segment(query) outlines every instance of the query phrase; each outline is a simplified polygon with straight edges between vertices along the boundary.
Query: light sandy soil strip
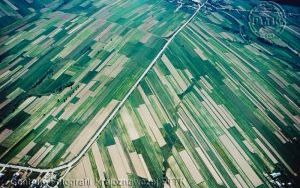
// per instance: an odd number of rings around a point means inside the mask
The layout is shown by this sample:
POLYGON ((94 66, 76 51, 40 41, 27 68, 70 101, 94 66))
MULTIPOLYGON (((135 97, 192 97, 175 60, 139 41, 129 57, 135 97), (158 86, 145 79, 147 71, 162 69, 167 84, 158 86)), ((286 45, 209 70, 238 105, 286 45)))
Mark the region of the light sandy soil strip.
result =
MULTIPOLYGON (((185 118, 186 116, 185 120, 187 127, 194 138, 198 138, 197 137, 194 132, 190 127, 193 126, 198 130, 201 136, 205 141, 205 144, 207 144, 208 148, 214 148, 214 147, 210 142, 209 140, 203 132, 199 127, 197 123, 192 117, 190 113, 187 110, 184 105, 181 105, 182 110, 183 108, 183 114, 185 118)), ((225 167, 227 166, 220 155, 215 151, 217 150, 212 149, 211 150, 215 155, 221 163, 225 168, 226 171, 232 180, 234 180, 234 182, 238 187, 239 185, 239 184, 237 180, 235 180, 235 177, 233 173, 227 168, 225 167)), ((204 144, 197 139, 196 140, 199 146, 203 145, 204 144)), ((224 183, 226 183, 225 181, 224 183)))
POLYGON ((148 34, 144 35, 142 39, 140 39, 140 42, 144 44, 146 44, 151 37, 151 34, 150 33, 146 33, 148 34))
MULTIPOLYGON (((115 23, 111 23, 108 27, 104 28, 106 29, 100 33, 95 39, 97 41, 101 40, 101 38, 102 38, 109 33, 111 29, 115 26, 115 23)), ((100 20, 98 20, 102 23, 104 21, 100 20)))
POLYGON ((168 59, 166 55, 163 55, 161 59, 162 59, 162 60, 169 70, 173 76, 175 79, 176 77, 176 81, 179 85, 183 92, 184 91, 188 88, 188 87, 176 69, 172 64, 169 59, 168 59))
POLYGON ((51 160, 52 161, 55 156, 56 158, 57 153, 61 151, 63 148, 65 144, 60 142, 49 152, 49 153, 42 161, 39 165, 39 166, 44 167, 45 167, 49 164, 51 164, 51 160))
POLYGON ((48 35, 49 38, 52 38, 62 30, 63 29, 59 27, 57 28, 48 35))
POLYGON ((19 88, 17 88, 12 92, 8 95, 5 97, 11 100, 13 100, 14 99, 22 93, 24 92, 24 90, 18 87, 19 88))
POLYGON ((36 166, 35 164, 35 160, 36 162, 40 157, 40 155, 41 157, 43 153, 46 152, 47 148, 46 146, 42 146, 44 147, 40 148, 38 152, 34 154, 28 162, 29 165, 32 166, 36 166))
MULTIPOLYGON (((235 69, 241 72, 241 74, 247 74, 247 75, 252 72, 248 67, 244 65, 240 59, 232 53, 228 52, 229 53, 224 53, 225 57, 234 65, 235 69)), ((253 68, 256 70, 258 70, 255 67, 253 68)))
POLYGON ((19 105, 18 109, 24 109, 25 108, 33 102, 33 101, 37 98, 33 96, 28 98, 20 105, 19 105))
POLYGON ((0 104, 0 109, 1 109, 5 106, 11 102, 11 100, 7 99, 1 103, 0 104))
POLYGON ((95 116, 81 132, 67 150, 67 152, 71 152, 71 153, 66 160, 67 161, 77 155, 86 144, 93 136, 97 130, 98 130, 105 120, 113 110, 119 102, 120 101, 112 100, 108 105, 108 106, 99 111, 95 116))
POLYGON ((118 74, 122 71, 124 66, 128 60, 128 58, 127 57, 122 55, 122 56, 119 57, 116 61, 111 67, 111 71, 112 70, 108 76, 112 78, 116 78, 118 74))
MULTIPOLYGON (((218 25, 223 24, 221 23, 225 20, 220 20, 213 15, 215 14, 212 14, 207 16, 209 19, 211 21, 218 25)), ((212 36, 214 34, 213 32, 212 36)))
MULTIPOLYGON (((243 187, 242 186, 238 180, 237 179, 235 175, 232 179, 233 181, 233 182, 237 188, 245 188, 243 187)), ((248 188, 249 188, 249 186, 245 187, 248 188)))
MULTIPOLYGON (((0 79, 10 76, 11 73, 13 73, 13 71, 7 70, 2 69, 1 71, 0 69, 0 79)), ((1 87, 2 87, 2 86, 1 85, 1 87)))
MULTIPOLYGON (((156 142, 156 140, 155 136, 150 127, 146 124, 145 123, 143 119, 142 118, 142 122, 139 123, 143 123, 145 126, 147 131, 146 131, 149 135, 152 141, 155 142, 156 142)), ((136 114, 139 115, 141 118, 141 114, 140 113, 136 114)))
POLYGON ((260 98, 260 100, 264 102, 264 104, 268 107, 268 111, 269 109, 283 124, 287 125, 285 121, 284 122, 284 117, 273 105, 273 104, 277 104, 278 106, 279 102, 275 99, 274 99, 270 93, 266 92, 266 90, 262 87, 261 87, 259 83, 254 83, 250 82, 252 83, 248 83, 248 86, 255 91, 256 91, 256 93, 260 98))
POLYGON ((211 108, 219 119, 220 119, 222 123, 225 127, 229 128, 235 125, 231 124, 230 125, 230 121, 225 121, 227 118, 227 114, 223 112, 219 105, 217 105, 215 101, 211 98, 205 90, 201 89, 202 95, 201 95, 204 99, 208 99, 204 101, 208 102, 207 103, 211 108))
POLYGON ((242 187, 243 188, 248 188, 249 187, 244 180, 240 175, 241 174, 236 174, 235 176, 237 181, 239 182, 242 187))
POLYGON ((290 141, 281 131, 275 131, 274 134, 278 137, 280 141, 284 144, 290 141))
POLYGON ((68 105, 66 107, 64 112, 59 118, 64 120, 68 120, 75 111, 88 99, 88 97, 92 96, 93 92, 89 90, 91 86, 92 85, 88 84, 75 96, 79 98, 79 99, 76 104, 68 103, 68 105))
POLYGON ((67 174, 64 180, 64 183, 65 187, 74 188, 83 188, 81 187, 90 188, 96 188, 94 181, 93 174, 88 156, 84 156, 79 162, 79 164, 67 174))
MULTIPOLYGON (((188 131, 187 127, 186 126, 182 120, 182 117, 178 118, 178 123, 182 130, 184 131, 188 131)), ((181 116, 180 113, 179 116, 181 116)))
POLYGON ((197 47, 197 48, 194 49, 194 50, 197 54, 203 61, 207 61, 208 60, 203 51, 201 50, 197 47))
POLYGON ((184 69, 184 71, 188 77, 189 80, 191 81, 194 77, 188 69, 184 69))
POLYGON ((81 92, 77 94, 77 97, 81 99, 81 98, 83 99, 85 98, 85 94, 86 95, 94 96, 96 94, 92 91, 91 90, 91 89, 96 82, 96 80, 91 80, 81 92))
POLYGON ((204 181, 203 177, 202 176, 199 172, 197 168, 193 162, 193 159, 189 155, 186 150, 182 150, 184 151, 179 152, 179 154, 181 157, 184 163, 188 169, 191 175, 197 184, 198 184, 204 181))
POLYGON ((229 39, 230 41, 234 41, 234 36, 232 35, 230 34, 232 33, 222 32, 219 34, 222 35, 225 39, 229 39))
POLYGON ((9 129, 6 128, 6 129, 1 132, 0 135, 0 143, 6 139, 12 132, 13 134, 13 131, 9 129))
POLYGON ((220 174, 217 170, 217 168, 215 168, 211 162, 207 157, 203 150, 199 147, 197 147, 196 150, 201 158, 205 164, 205 165, 209 170, 218 184, 221 185, 223 185, 223 181, 221 179, 219 175, 220 174))
POLYGON ((255 153, 255 152, 254 148, 253 148, 248 140, 243 140, 243 142, 250 152, 255 153))
POLYGON ((203 98, 204 102, 203 100, 201 103, 213 118, 217 123, 219 126, 223 126, 228 129, 229 128, 230 128, 228 124, 226 123, 222 117, 222 115, 219 115, 219 114, 215 107, 217 106, 214 102, 214 101, 209 98, 206 97, 209 95, 204 95, 204 91, 202 88, 201 91, 196 87, 193 88, 197 91, 197 93, 203 98))
POLYGON ((223 126, 228 129, 229 127, 228 128, 227 124, 223 124, 217 116, 215 111, 214 113, 213 109, 212 111, 210 106, 209 108, 209 106, 206 102, 202 102, 202 103, 205 108, 217 123, 219 126, 223 126))
MULTIPOLYGON (((265 110, 265 107, 256 99, 242 86, 240 87, 240 91, 246 95, 248 99, 250 99, 251 102, 262 112, 266 111, 265 110)), ((229 88, 235 87, 236 86, 230 85, 229 84, 229 88)), ((238 90, 237 88, 236 91, 238 90)))
POLYGON ((174 83, 177 84, 175 80, 173 79, 173 84, 171 84, 168 80, 168 78, 172 78, 173 77, 167 77, 164 75, 163 74, 158 68, 154 67, 153 68, 153 69, 158 77, 159 77, 160 81, 166 86, 168 87, 166 89, 170 92, 168 92, 171 96, 173 100, 176 103, 174 104, 178 104, 180 101, 179 97, 178 97, 177 93, 181 93, 182 91, 178 87, 174 86, 174 83))
POLYGON ((70 35, 76 31, 78 31, 82 26, 82 28, 89 22, 93 20, 94 19, 90 18, 85 21, 72 28, 72 29, 67 32, 68 34, 69 35, 70 35))
POLYGON ((149 111, 148 110, 147 106, 144 104, 143 104, 138 107, 138 111, 143 121, 146 126, 150 127, 150 128, 156 139, 160 147, 161 147, 167 144, 166 143, 158 127, 152 117, 149 111))
POLYGON ((181 88, 176 80, 173 75, 166 75, 165 77, 167 81, 167 85, 171 85, 168 87, 173 88, 174 92, 175 90, 177 94, 178 92, 178 94, 183 92, 183 88, 182 90, 181 88))
POLYGON ((47 125, 47 127, 46 128, 50 130, 57 124, 57 121, 53 120, 47 125))
POLYGON ((126 170, 123 162, 119 152, 118 153, 118 149, 116 145, 112 145, 107 147, 108 151, 114 167, 118 180, 123 181, 129 180, 128 179, 128 178, 126 170))
POLYGON ((164 109, 158 99, 157 96, 153 95, 151 95, 147 97, 151 100, 151 102, 157 106, 157 109, 160 111, 155 111, 160 114, 161 114, 164 119, 164 122, 169 122, 169 118, 168 117, 164 112, 165 112, 164 109))
POLYGON ((149 180, 148 177, 148 175, 145 169, 144 168, 143 164, 139 156, 136 152, 133 152, 129 154, 135 170, 137 175, 141 177, 149 180))
POLYGON ((67 72, 71 65, 72 65, 77 61, 71 60, 66 60, 66 64, 58 71, 52 76, 52 79, 55 80, 59 78, 63 73, 67 74, 67 72))
POLYGON ((97 143, 94 143, 92 147, 92 152, 95 159, 95 161, 98 173, 99 173, 100 181, 104 181, 105 179, 104 172, 105 174, 105 167, 101 156, 100 151, 98 147, 97 143))
POLYGON ((10 163, 15 164, 17 164, 30 150, 37 144, 32 141, 24 147, 21 151, 21 152, 16 155, 10 162, 10 163))
MULTIPOLYGON (((203 47, 201 44, 201 43, 203 44, 207 44, 203 41, 209 41, 211 37, 210 36, 203 33, 202 30, 198 29, 201 27, 200 24, 198 24, 199 23, 195 22, 191 24, 190 24, 188 28, 190 32, 192 32, 200 36, 197 38, 202 39, 199 41, 201 42, 197 44, 203 47)), ((192 41, 190 39, 190 36, 185 34, 183 34, 186 40, 187 39, 188 41, 192 41)), ((196 46, 198 45, 193 45, 196 46)))
POLYGON ((127 58, 125 58, 119 57, 117 61, 118 62, 115 62, 111 65, 107 65, 102 69, 101 74, 102 76, 106 76, 110 78, 115 78, 118 74, 119 73, 122 71, 123 67, 125 64, 127 60, 127 58))
POLYGON ((160 121, 158 116, 150 102, 148 98, 143 90, 141 86, 138 86, 138 90, 140 93, 147 107, 153 118, 156 123, 156 125, 160 128, 162 128, 162 123, 160 121))
POLYGON ((129 161, 128 161, 127 157, 118 137, 114 137, 117 148, 121 158, 124 166, 127 173, 131 173, 131 169, 129 165, 129 161))
POLYGON ((110 56, 106 59, 105 60, 105 61, 98 66, 95 71, 100 72, 107 64, 116 54, 117 53, 114 53, 110 54, 110 56))
MULTIPOLYGON (((177 183, 176 178, 171 169, 167 169, 166 174, 166 176, 168 180, 169 181, 164 183, 164 188, 175 188, 180 187, 180 182, 178 182, 177 183)), ((178 181, 180 181, 179 179, 178 181)))
POLYGON ((131 140, 135 140, 139 138, 140 138, 139 134, 136 128, 133 120, 126 106, 125 105, 122 109, 121 107, 120 114, 121 118, 126 128, 127 132, 128 133, 131 140))
POLYGON ((208 91, 209 92, 211 93, 213 88, 202 75, 200 78, 200 81, 202 84, 208 91))
POLYGON ((24 109, 25 112, 29 114, 33 114, 39 110, 40 110, 40 108, 50 100, 51 96, 43 96, 39 98, 38 98, 28 106, 24 109))
POLYGON ((146 164, 146 162, 145 162, 143 157, 142 154, 140 154, 138 155, 141 162, 142 162, 143 168, 144 168, 146 173, 149 180, 152 181, 152 178, 150 173, 148 169, 148 166, 146 164))
POLYGON ((276 160, 276 159, 265 146, 260 140, 256 138, 255 141, 266 155, 267 155, 270 160, 271 158, 271 161, 275 164, 279 162, 276 160))
MULTIPOLYGON (((85 177, 91 179, 95 179, 93 178, 94 176, 91 163, 90 162, 88 155, 86 155, 83 159, 83 163, 84 167, 85 177)), ((90 186, 88 186, 92 188, 94 187, 96 188, 95 184, 91 182, 90 186)))
POLYGON ((34 167, 36 167, 45 157, 51 150, 54 147, 48 143, 46 143, 45 146, 42 147, 28 162, 28 164, 34 167))
POLYGON ((239 152, 231 141, 226 135, 223 135, 219 137, 220 140, 231 155, 235 161, 240 167, 242 170, 247 176, 253 185, 256 187, 262 184, 262 183, 261 179, 260 179, 252 168, 239 152))
POLYGON ((269 77, 278 84, 281 88, 285 88, 286 86, 279 80, 278 80, 277 76, 276 78, 273 74, 268 74, 269 77))
POLYGON ((48 37, 45 35, 43 35, 41 36, 32 42, 31 43, 30 45, 34 46, 41 42, 48 37))
MULTIPOLYGON (((36 167, 48 154, 52 149, 53 147, 53 145, 49 145, 45 144, 47 145, 47 149, 32 163, 32 166, 36 167)), ((29 162, 28 163, 29 165, 29 162)))
POLYGON ((157 24, 159 21, 155 20, 150 17, 147 21, 146 19, 145 22, 141 25, 137 28, 143 31, 147 31, 157 24))
POLYGON ((234 118, 230 113, 226 107, 222 104, 223 105, 219 105, 218 104, 219 108, 224 115, 224 117, 226 121, 231 127, 233 126, 237 126, 239 125, 235 122, 234 118))
POLYGON ((177 163, 173 156, 171 156, 168 160, 169 165, 170 163, 170 168, 175 176, 177 180, 178 179, 181 180, 181 187, 189 188, 190 186, 183 173, 177 163))

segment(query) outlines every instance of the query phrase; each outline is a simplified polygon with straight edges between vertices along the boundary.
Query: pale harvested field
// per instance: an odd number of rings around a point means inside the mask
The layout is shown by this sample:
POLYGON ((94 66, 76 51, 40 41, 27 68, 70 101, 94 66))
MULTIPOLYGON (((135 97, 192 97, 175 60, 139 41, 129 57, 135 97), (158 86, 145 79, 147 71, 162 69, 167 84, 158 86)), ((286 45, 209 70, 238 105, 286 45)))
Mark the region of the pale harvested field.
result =
POLYGON ((256 187, 262 184, 262 183, 261 179, 260 179, 252 168, 248 163, 242 156, 234 146, 227 136, 225 135, 223 135, 219 137, 221 141, 224 145, 225 147, 231 155, 235 160, 242 170, 247 176, 253 185, 254 186, 256 187))
POLYGON ((13 131, 8 129, 6 129, 0 133, 0 142, 1 142, 7 138, 13 131))
POLYGON ((84 187, 89 188, 96 188, 96 184, 97 185, 93 177, 93 173, 90 161, 88 160, 88 156, 84 156, 77 166, 69 172, 65 178, 64 179, 65 183, 65 187, 74 188, 84 187))
POLYGON ((116 172, 118 180, 123 181, 124 181, 128 180, 128 176, 127 174, 126 167, 124 165, 124 161, 123 161, 121 156, 116 145, 113 145, 108 147, 108 151, 114 167, 115 170, 116 168, 116 172))
POLYGON ((30 142, 27 146, 23 148, 21 152, 16 155, 10 162, 14 164, 17 164, 19 161, 20 160, 36 145, 36 142, 35 144, 32 140, 32 142, 30 142))
POLYGON ((199 171, 199 170, 196 166, 196 165, 193 161, 191 157, 191 155, 190 157, 186 150, 183 151, 179 152, 180 155, 184 163, 188 169, 191 175, 197 184, 198 184, 204 181, 203 177, 202 176, 199 171))
POLYGON ((139 155, 135 152, 131 153, 130 154, 130 158, 134 166, 134 168, 138 176, 148 179, 149 178, 148 176, 149 172, 148 171, 147 173, 148 169, 144 169, 144 167, 139 155))
POLYGON ((135 127, 135 124, 130 114, 129 113, 128 109, 125 107, 124 107, 120 110, 120 114, 123 122, 126 127, 128 133, 131 139, 131 140, 135 140, 139 138, 140 137, 138 132, 135 127))
POLYGON ((118 103, 119 102, 114 100, 105 108, 99 111, 98 113, 91 121, 81 132, 75 140, 70 146, 67 150, 67 154, 68 152, 72 153, 69 155, 67 160, 71 159, 76 156, 86 144, 93 136, 100 127, 105 120, 105 119, 112 111, 118 103))
POLYGON ((150 128, 158 143, 161 147, 165 145, 166 143, 158 127, 152 117, 146 105, 140 105, 139 109, 138 107, 139 115, 140 113, 142 119, 146 126, 148 126, 150 128))

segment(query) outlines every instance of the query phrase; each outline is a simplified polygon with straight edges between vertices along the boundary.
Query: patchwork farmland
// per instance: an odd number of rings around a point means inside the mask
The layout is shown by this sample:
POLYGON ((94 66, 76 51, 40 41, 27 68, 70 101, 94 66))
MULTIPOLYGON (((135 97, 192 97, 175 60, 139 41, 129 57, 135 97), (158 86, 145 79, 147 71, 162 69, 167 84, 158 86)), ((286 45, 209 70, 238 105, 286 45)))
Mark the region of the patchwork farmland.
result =
MULTIPOLYGON (((243 41, 241 36, 222 28, 225 22, 232 28, 231 20, 216 12, 212 12, 209 15, 202 13, 180 33, 131 96, 112 123, 103 131, 98 140, 75 168, 67 175, 66 179, 86 178, 91 180, 96 187, 122 185, 170 187, 273 187, 269 177, 270 172, 282 170, 292 178, 297 178, 299 171, 299 148, 295 139, 299 137, 299 89, 297 85, 299 80, 293 64, 289 65, 285 62, 291 62, 300 61, 298 57, 289 52, 279 50, 272 45, 268 46, 259 41, 255 41, 250 44, 243 41)), ((292 43, 288 40, 282 39, 287 45, 292 43)))
POLYGON ((68 161, 75 157, 99 128, 107 117, 158 53, 168 38, 190 15, 182 12, 175 16, 168 12, 173 10, 165 2, 153 1, 146 3, 138 1, 118 1, 111 5, 109 1, 90 2, 86 1, 80 4, 76 2, 68 4, 60 11, 45 13, 43 17, 24 26, 18 24, 18 29, 7 27, 2 30, 3 36, 1 42, 1 114, 0 155, 2 163, 27 164, 34 167, 52 167, 68 161), (83 11, 77 14, 76 6, 82 7, 83 11), (170 22, 170 18, 177 21, 170 22))
MULTIPOLYGON (((38 170, 11 169, 22 174, 23 179, 49 180, 53 174, 59 178, 61 187, 82 187, 73 180, 87 180, 87 187, 262 187, 273 187, 277 184, 270 174, 281 172, 279 181, 286 183, 288 187, 296 187, 299 180, 300 167, 299 136, 300 125, 299 92, 299 27, 296 17, 289 17, 285 30, 273 39, 262 39, 245 30, 248 36, 241 32, 246 23, 244 12, 258 1, 231 1, 219 3, 212 1, 202 1, 198 4, 189 1, 141 0, 125 1, 71 0, 61 4, 56 2, 41 9, 42 13, 29 7, 30 13, 22 14, 17 6, 12 14, 24 17, 22 22, 15 22, 1 29, 0 52, 0 162, 38 170), (65 168, 53 170, 75 159, 94 137, 104 124, 103 131, 79 161, 65 168), (106 127, 106 121, 116 112, 115 116, 106 127), (134 89, 130 96, 125 98, 130 90, 134 89), (153 62, 153 67, 147 72, 148 68, 153 62), (146 76, 140 81, 146 70, 146 76)), ((11 171, 3 168, 1 172, 11 175, 11 171)), ((0 4, 1 10, 10 4, 0 4)), ((288 7, 288 11, 294 11, 294 7, 288 7)))

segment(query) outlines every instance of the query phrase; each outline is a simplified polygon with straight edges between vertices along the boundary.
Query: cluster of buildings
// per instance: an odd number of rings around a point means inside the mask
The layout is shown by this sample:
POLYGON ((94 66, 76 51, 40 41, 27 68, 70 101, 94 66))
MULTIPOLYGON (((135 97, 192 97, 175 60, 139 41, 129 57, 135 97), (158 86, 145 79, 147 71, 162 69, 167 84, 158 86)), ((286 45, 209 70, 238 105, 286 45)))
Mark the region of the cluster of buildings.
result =
POLYGON ((292 182, 287 179, 289 178, 287 178, 280 172, 274 171, 276 172, 274 172, 269 175, 270 181, 273 185, 274 187, 283 188, 292 188, 293 186, 292 182))
POLYGON ((17 187, 20 188, 29 188, 27 187, 34 188, 46 188, 53 187, 58 184, 57 183, 58 179, 58 174, 54 173, 37 173, 25 171, 17 171, 3 170, 0 174, 0 187, 13 188, 17 187))

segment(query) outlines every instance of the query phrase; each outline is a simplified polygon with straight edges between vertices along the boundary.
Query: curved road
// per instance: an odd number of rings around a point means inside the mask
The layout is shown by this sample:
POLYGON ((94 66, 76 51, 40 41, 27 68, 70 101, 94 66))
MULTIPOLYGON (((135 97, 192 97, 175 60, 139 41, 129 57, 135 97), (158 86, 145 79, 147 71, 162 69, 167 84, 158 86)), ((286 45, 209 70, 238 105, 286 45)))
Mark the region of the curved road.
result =
POLYGON ((199 5, 197 9, 193 15, 170 37, 166 43, 157 55, 149 65, 147 68, 131 88, 123 99, 113 111, 101 127, 89 141, 88 143, 78 155, 70 161, 65 164, 62 165, 54 168, 46 169, 30 167, 21 166, 17 165, 7 164, 0 163, 0 167, 17 169, 20 170, 26 170, 41 173, 49 173, 66 169, 71 169, 85 154, 92 145, 97 139, 98 137, 104 129, 110 122, 115 116, 130 96, 136 88, 145 77, 150 70, 155 64, 156 62, 161 56, 166 49, 176 36, 179 33, 186 27, 188 23, 190 23, 200 10, 207 2, 209 0, 206 0, 203 4, 199 5))

